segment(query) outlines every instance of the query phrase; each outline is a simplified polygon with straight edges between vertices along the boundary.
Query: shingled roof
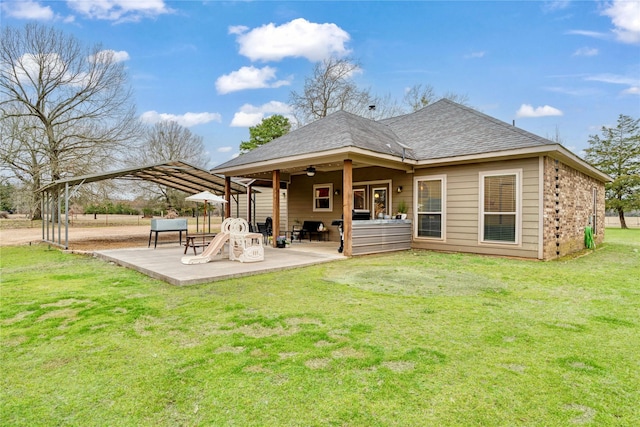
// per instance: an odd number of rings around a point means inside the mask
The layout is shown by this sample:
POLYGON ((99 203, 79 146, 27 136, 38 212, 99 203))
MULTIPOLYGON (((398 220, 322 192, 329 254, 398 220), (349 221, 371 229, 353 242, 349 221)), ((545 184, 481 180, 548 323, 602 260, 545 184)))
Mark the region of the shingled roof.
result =
POLYGON ((380 122, 390 127, 402 143, 410 147, 414 158, 421 160, 436 159, 487 153, 554 144, 555 143, 467 107, 461 105, 448 100, 442 99, 414 113, 384 120, 380 122))
POLYGON ((311 123, 233 159, 217 167, 230 167, 300 155, 351 147, 389 155, 402 156, 402 146, 397 136, 390 127, 378 122, 343 111, 338 111, 324 118, 311 123))
POLYGON ((379 121, 375 121, 343 111, 339 111, 294 131, 214 168, 214 172, 225 174, 250 169, 255 171, 261 168, 268 170, 281 160, 284 167, 293 159, 300 164, 300 158, 308 157, 321 162, 323 153, 348 152, 368 153, 374 165, 380 159, 397 159, 398 164, 416 166, 441 163, 508 157, 514 155, 553 152, 573 165, 600 179, 608 179, 608 177, 559 144, 531 133, 472 109, 448 100, 442 99, 416 112, 379 121))

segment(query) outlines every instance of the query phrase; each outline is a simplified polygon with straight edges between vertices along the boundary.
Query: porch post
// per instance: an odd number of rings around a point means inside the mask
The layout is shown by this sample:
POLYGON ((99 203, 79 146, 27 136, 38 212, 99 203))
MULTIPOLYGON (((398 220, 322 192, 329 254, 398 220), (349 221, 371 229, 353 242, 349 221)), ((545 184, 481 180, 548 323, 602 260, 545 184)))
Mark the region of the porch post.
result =
POLYGON ((229 176, 225 176, 224 197, 227 202, 227 203, 223 204, 225 205, 225 219, 231 217, 231 179, 229 176))
POLYGON ((280 233, 280 170, 273 170, 272 174, 273 198, 273 209, 272 216, 273 222, 272 227, 272 246, 276 248, 276 239, 280 233))
POLYGON ((343 225, 344 255, 348 257, 352 257, 352 220, 353 198, 353 168, 351 159, 344 159, 343 176, 343 225))
POLYGON ((252 201, 252 185, 250 184, 248 185, 247 186, 247 194, 246 198, 247 202, 247 220, 252 226, 255 225, 255 221, 253 221, 252 201))
POLYGON ((272 232, 273 238, 272 245, 275 249, 276 245, 276 239, 280 234, 280 169, 273 170, 273 176, 272 180, 273 184, 273 228, 272 232))

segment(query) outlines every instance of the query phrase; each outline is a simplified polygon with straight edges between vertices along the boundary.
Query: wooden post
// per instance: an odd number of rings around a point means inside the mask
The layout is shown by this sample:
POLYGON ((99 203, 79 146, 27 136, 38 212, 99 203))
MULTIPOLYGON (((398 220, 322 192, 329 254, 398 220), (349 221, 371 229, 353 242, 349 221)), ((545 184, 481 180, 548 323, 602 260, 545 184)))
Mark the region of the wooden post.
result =
POLYGON ((247 187, 247 213, 246 211, 247 216, 247 220, 250 224, 254 224, 252 206, 252 186, 250 183, 247 187))
POLYGON ((272 220, 273 218, 272 233, 273 238, 272 241, 272 246, 276 248, 276 238, 279 236, 280 230, 280 170, 273 170, 272 175, 273 197, 272 220))
POLYGON ((352 220, 353 198, 353 164, 351 159, 344 159, 343 176, 343 230, 344 248, 343 252, 345 256, 350 257, 352 256, 352 220))
POLYGON ((224 189, 225 195, 224 197, 227 202, 226 204, 225 202, 225 219, 231 217, 231 179, 229 176, 225 176, 225 185, 224 189))

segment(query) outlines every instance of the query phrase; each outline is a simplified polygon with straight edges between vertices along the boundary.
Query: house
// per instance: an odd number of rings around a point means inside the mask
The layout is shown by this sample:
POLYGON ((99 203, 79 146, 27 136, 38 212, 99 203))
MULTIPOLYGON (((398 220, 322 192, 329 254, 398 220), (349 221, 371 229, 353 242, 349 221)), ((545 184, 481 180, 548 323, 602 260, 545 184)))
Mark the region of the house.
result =
MULTIPOLYGON (((224 175, 229 183, 232 176, 250 178, 262 182, 278 182, 273 192, 273 218, 286 217, 288 223, 305 220, 322 221, 328 228, 335 219, 344 220, 344 251, 346 256, 409 248, 508 256, 548 260, 584 249, 584 230, 586 226, 594 227, 596 244, 604 240, 604 185, 610 178, 559 144, 525 131, 472 109, 447 100, 440 100, 414 113, 378 121, 339 111, 216 167, 212 172, 224 175), (408 206, 407 220, 394 219, 401 200, 408 206), (287 187, 287 212, 280 212, 280 186, 287 187), (367 220, 360 220, 364 211, 367 220)), ((337 242, 341 237, 334 226, 328 237, 337 242)))

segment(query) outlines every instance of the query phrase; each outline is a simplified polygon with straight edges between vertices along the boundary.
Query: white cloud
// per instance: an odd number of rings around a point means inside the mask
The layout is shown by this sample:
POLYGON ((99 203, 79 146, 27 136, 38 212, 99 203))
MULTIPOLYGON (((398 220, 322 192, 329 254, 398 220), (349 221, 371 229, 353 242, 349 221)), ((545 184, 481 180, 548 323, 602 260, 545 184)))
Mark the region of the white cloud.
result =
POLYGON ((290 84, 290 80, 279 80, 273 81, 276 77, 276 73, 277 69, 272 67, 267 66, 260 68, 250 66, 248 67, 242 67, 238 70, 222 76, 217 79, 215 84, 218 93, 223 94, 241 90, 263 88, 275 88, 290 84))
POLYGON ((233 150, 233 147, 229 146, 218 147, 217 152, 219 152, 224 153, 229 152, 233 150))
POLYGON ((540 107, 534 108, 533 106, 526 104, 522 104, 518 111, 516 113, 516 117, 522 118, 523 117, 534 117, 559 116, 563 115, 562 111, 553 107, 547 105, 540 107))
POLYGON ((130 58, 129 54, 125 51, 101 50, 98 54, 94 56, 90 56, 89 59, 92 62, 96 61, 97 62, 106 62, 107 59, 109 59, 115 63, 119 62, 123 62, 129 60, 130 58))
POLYGON ((486 54, 486 52, 484 51, 480 51, 476 52, 473 52, 470 54, 465 55, 464 58, 466 59, 483 58, 486 54))
POLYGON ((249 27, 241 25, 236 25, 238 26, 230 26, 228 29, 228 33, 231 34, 236 34, 238 35, 243 33, 250 29, 249 28, 249 27))
POLYGON ((605 73, 586 77, 585 80, 590 81, 597 81, 606 83, 628 85, 635 85, 640 84, 640 78, 636 77, 635 78, 613 74, 605 73))
POLYGON ((298 18, 280 26, 276 26, 272 23, 250 30, 240 26, 230 27, 229 32, 237 35, 237 40, 240 46, 239 53, 254 61, 278 61, 288 57, 302 57, 314 62, 322 60, 332 56, 341 57, 346 56, 350 52, 345 45, 350 39, 350 35, 335 24, 329 23, 319 24, 310 22, 302 18, 298 18))
POLYGON ((260 112, 255 112, 251 113, 242 111, 235 113, 232 121, 230 125, 232 127, 250 127, 254 126, 258 124, 262 121, 264 117, 264 113, 260 112))
POLYGON ((628 95, 640 95, 640 86, 633 86, 623 90, 623 92, 621 93, 628 95))
POLYGON ((609 74, 602 74, 590 76, 586 77, 585 80, 590 81, 594 81, 611 84, 624 85, 629 87, 621 92, 623 94, 637 94, 640 86, 640 77, 631 77, 613 74, 607 73, 609 74))
POLYGON ((271 101, 261 106, 256 106, 249 104, 244 104, 239 111, 235 113, 230 126, 235 127, 250 127, 259 124, 267 115, 280 114, 288 118, 292 123, 294 119, 291 113, 291 107, 283 102, 275 101, 271 101))
POLYGON ((594 31, 582 30, 571 30, 566 32, 566 34, 573 35, 578 35, 599 39, 607 39, 611 37, 608 34, 594 31))
POLYGON ((553 0, 551 1, 545 1, 542 8, 544 12, 553 12, 566 9, 569 6, 570 2, 569 0, 553 0))
POLYGON ((617 35, 618 40, 625 43, 636 44, 640 43, 640 2, 636 1, 622 0, 614 0, 607 8, 603 10, 602 14, 610 17, 614 26, 613 32, 617 35))
POLYGON ((551 92, 560 93, 573 96, 589 96, 602 95, 601 91, 591 88, 570 88, 558 86, 553 87, 545 87, 544 89, 551 92))
POLYGON ((221 122, 221 115, 217 113, 209 113, 205 112, 199 113, 193 113, 189 112, 182 115, 177 115, 165 113, 159 113, 152 110, 143 113, 140 118, 144 123, 153 124, 163 121, 173 121, 185 127, 190 127, 211 122, 214 121, 221 122))
POLYGON ((573 56, 587 56, 589 57, 598 55, 599 51, 597 48, 582 47, 577 50, 573 53, 573 56))
POLYGON ((21 1, 4 1, 0 4, 1 10, 5 12, 8 16, 19 19, 38 20, 46 21, 54 19, 55 15, 49 6, 43 6, 36 1, 28 0, 23 0, 21 1))
POLYGON ((172 13, 174 11, 166 6, 163 0, 138 0, 134 1, 128 0, 101 0, 97 1, 77 0, 67 0, 67 5, 72 9, 88 18, 121 22, 137 22, 145 18, 152 18, 164 14, 172 13))
POLYGON ((86 72, 79 72, 75 74, 70 74, 68 66, 60 55, 56 53, 50 53, 42 55, 37 55, 26 53, 15 64, 16 69, 15 73, 18 80, 24 85, 29 86, 33 84, 32 82, 38 81, 38 75, 41 74, 51 76, 51 78, 59 79, 61 83, 76 86, 86 84, 86 80, 88 76, 86 72))

